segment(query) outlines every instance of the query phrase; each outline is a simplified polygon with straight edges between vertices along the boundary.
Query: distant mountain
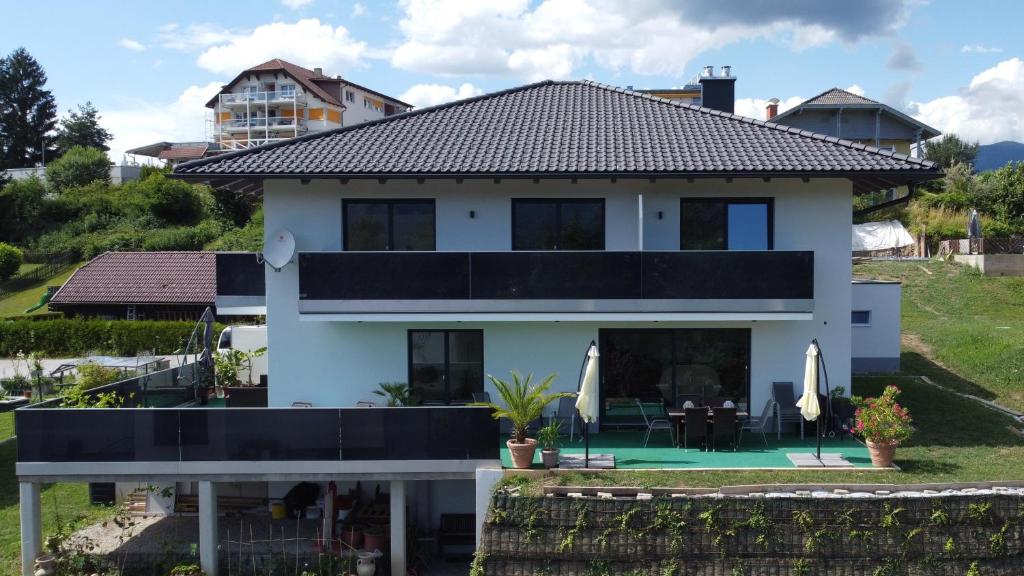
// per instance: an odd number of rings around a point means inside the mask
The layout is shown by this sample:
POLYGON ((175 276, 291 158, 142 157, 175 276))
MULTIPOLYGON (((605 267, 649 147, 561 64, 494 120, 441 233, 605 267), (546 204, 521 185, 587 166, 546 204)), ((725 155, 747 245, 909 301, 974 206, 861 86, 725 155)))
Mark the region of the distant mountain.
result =
POLYGON ((1024 161, 1024 143, 1009 141, 1004 141, 980 146, 975 163, 975 168, 976 172, 980 172, 997 169, 1003 166, 1010 161, 1024 161))

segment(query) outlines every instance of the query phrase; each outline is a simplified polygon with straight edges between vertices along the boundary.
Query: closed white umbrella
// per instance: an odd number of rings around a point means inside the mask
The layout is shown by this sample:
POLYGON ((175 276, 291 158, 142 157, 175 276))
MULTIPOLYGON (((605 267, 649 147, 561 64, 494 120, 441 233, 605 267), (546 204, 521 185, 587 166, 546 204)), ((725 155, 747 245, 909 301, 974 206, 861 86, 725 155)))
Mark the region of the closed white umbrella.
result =
POLYGON ((581 377, 579 389, 575 406, 580 417, 583 421, 585 445, 585 460, 584 467, 589 467, 589 424, 596 421, 600 407, 599 402, 599 393, 597 381, 597 369, 599 353, 596 344, 592 341, 588 349, 587 355, 581 377))
POLYGON ((801 410, 801 414, 803 418, 809 421, 815 421, 821 414, 818 396, 818 372, 817 368, 818 356, 818 351, 816 345, 812 343, 807 350, 806 354, 804 384, 803 394, 796 404, 801 410))

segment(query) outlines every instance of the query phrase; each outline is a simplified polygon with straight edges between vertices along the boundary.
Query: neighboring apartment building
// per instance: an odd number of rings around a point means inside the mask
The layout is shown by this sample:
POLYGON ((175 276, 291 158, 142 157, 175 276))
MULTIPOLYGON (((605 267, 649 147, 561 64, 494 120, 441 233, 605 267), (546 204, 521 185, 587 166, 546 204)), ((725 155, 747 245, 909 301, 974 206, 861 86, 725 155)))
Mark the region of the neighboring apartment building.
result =
POLYGON ((831 88, 782 113, 778 113, 777 101, 769 103, 766 110, 766 120, 777 123, 848 140, 907 155, 921 156, 921 142, 940 135, 939 131, 887 105, 839 88, 831 88))
MULTIPOLYGON (((510 370, 558 375, 553 389, 576 392, 581 361, 591 340, 600 348, 601 429, 624 424, 610 408, 620 399, 659 399, 673 407, 688 397, 734 399, 760 414, 775 381, 801 382, 808 343, 817 337, 826 355, 832 387, 851 388, 851 206, 852 195, 936 178, 940 170, 931 163, 589 81, 547 81, 285 142, 257 151, 240 151, 177 166, 175 177, 263 191, 268 243, 288 229, 294 236, 296 256, 278 271, 264 268, 269 355, 269 407, 264 412, 179 410, 182 449, 171 455, 145 432, 134 435, 134 450, 113 455, 122 460, 99 467, 63 450, 64 439, 29 445, 19 432, 21 504, 27 555, 38 541, 38 482, 150 475, 162 482, 198 481, 201 563, 206 575, 217 576, 215 494, 243 483, 265 483, 269 497, 281 497, 297 480, 380 483, 391 496, 391 574, 405 574, 405 510, 430 527, 443 512, 481 510, 497 477, 498 429, 485 408, 459 406, 483 391, 498 397, 486 374, 507 377, 510 370), (379 382, 407 381, 426 404, 417 408, 353 408, 370 399, 379 382)), ((238 281, 236 297, 254 296, 238 281)), ((22 411, 18 429, 34 425, 22 411)), ((74 416, 100 419, 98 410, 74 416)))
POLYGON ((412 105, 346 80, 339 76, 326 76, 320 67, 312 70, 278 59, 274 59, 243 71, 205 105, 214 110, 214 139, 222 149, 242 149, 382 118, 410 110, 412 105))

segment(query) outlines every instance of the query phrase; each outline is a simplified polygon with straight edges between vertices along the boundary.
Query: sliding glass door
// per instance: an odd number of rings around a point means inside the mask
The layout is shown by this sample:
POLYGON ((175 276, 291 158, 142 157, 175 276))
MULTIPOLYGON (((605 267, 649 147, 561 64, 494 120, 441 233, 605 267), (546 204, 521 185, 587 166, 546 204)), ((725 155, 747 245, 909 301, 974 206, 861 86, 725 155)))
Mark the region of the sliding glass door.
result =
POLYGON ((483 333, 479 330, 409 330, 409 382, 413 394, 422 404, 456 404, 473 402, 473 393, 483 391, 483 333))
POLYGON ((747 402, 749 394, 750 329, 694 328, 690 329, 609 329, 600 331, 602 419, 602 425, 624 425, 635 420, 629 412, 614 408, 635 405, 635 399, 677 407, 688 401, 709 406, 720 405, 725 401, 747 402))

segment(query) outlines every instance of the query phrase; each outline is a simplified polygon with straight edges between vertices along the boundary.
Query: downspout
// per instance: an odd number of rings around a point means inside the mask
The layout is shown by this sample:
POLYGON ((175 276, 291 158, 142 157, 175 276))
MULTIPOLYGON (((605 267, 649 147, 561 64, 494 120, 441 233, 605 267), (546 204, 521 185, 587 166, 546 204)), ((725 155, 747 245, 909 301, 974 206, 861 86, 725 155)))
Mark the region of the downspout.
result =
POLYGON ((644 246, 643 238, 644 234, 644 219, 643 194, 639 192, 638 197, 638 250, 643 252, 644 246))
POLYGON ((876 112, 875 142, 875 148, 880 147, 880 121, 882 110, 880 107, 876 112))
POLYGON ((843 108, 841 107, 837 109, 836 132, 836 137, 841 139, 841 117, 843 112, 843 108))

